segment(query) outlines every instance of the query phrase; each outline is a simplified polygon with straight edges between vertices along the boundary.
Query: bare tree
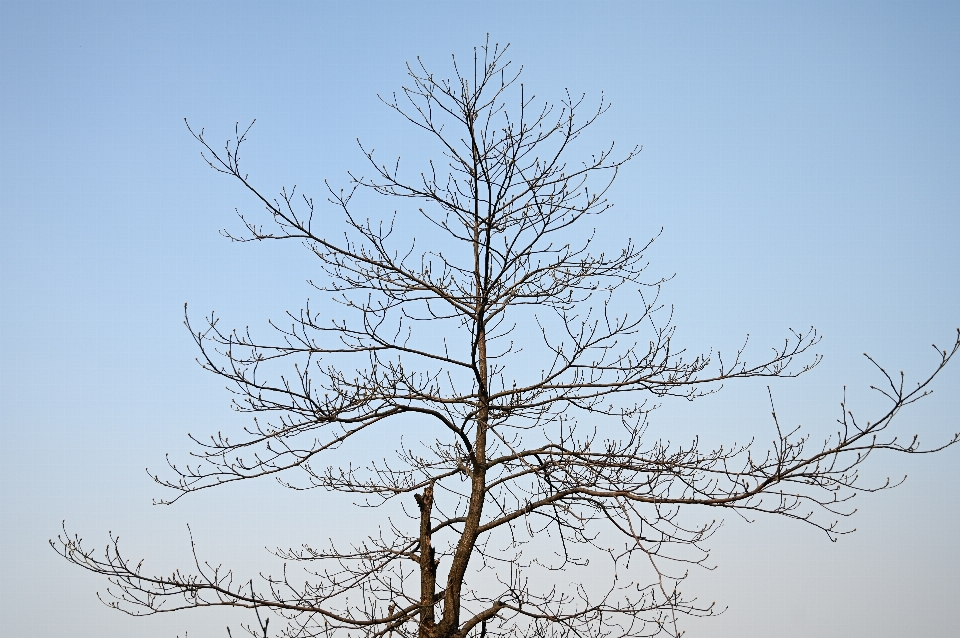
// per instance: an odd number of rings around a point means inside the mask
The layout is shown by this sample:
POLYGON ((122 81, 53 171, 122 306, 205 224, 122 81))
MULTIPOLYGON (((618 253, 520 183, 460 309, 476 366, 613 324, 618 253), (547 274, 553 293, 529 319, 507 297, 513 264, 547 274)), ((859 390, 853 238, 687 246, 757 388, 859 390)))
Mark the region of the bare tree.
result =
POLYGON ((364 149, 373 177, 351 176, 350 189, 330 191, 329 201, 342 215, 348 230, 340 241, 329 237, 330 222, 316 220, 313 201, 284 190, 277 200, 263 195, 241 170, 239 152, 249 128, 219 151, 191 129, 211 167, 239 181, 267 208, 267 226, 241 214, 246 232, 228 237, 237 241, 294 240, 313 252, 322 274, 310 283, 335 301, 319 312, 308 306, 274 327, 275 341, 263 341, 247 331, 225 330, 211 314, 201 329, 191 328, 204 369, 226 380, 235 393, 234 408, 255 416, 241 436, 195 439, 197 465, 172 465, 173 478, 153 478, 174 492, 168 503, 192 492, 268 475, 295 489, 313 487, 354 494, 360 503, 390 511, 374 534, 347 546, 276 551, 287 564, 304 563, 311 579, 300 582, 285 565, 283 575, 237 585, 231 571, 197 561, 193 571, 153 576, 123 558, 114 538, 103 556, 66 533, 51 543, 66 559, 111 580, 104 602, 131 614, 146 614, 215 605, 256 609, 259 624, 247 631, 267 635, 266 611, 286 621, 283 636, 351 635, 444 638, 475 636, 679 636, 678 615, 712 615, 714 607, 682 594, 679 587, 690 565, 703 564, 717 509, 785 516, 815 526, 833 538, 848 531, 836 522, 851 514, 851 495, 892 486, 860 484, 856 470, 876 451, 931 452, 955 443, 957 436, 930 450, 890 433, 899 410, 927 394, 930 382, 959 349, 960 338, 939 354, 933 370, 913 386, 880 370, 888 411, 863 424, 843 405, 838 430, 820 444, 798 429, 781 429, 774 412, 775 438, 769 450, 747 445, 701 449, 697 440, 678 447, 646 435, 650 412, 667 396, 694 400, 735 379, 797 376, 818 364, 816 331, 794 332, 765 360, 748 363, 743 347, 731 357, 689 354, 675 346, 671 311, 658 301, 662 280, 646 278, 645 244, 628 243, 615 253, 597 252, 594 235, 581 230, 587 217, 610 210, 605 196, 618 171, 639 149, 615 156, 613 145, 575 165, 565 160, 571 148, 607 108, 603 100, 583 118, 584 100, 567 96, 558 107, 538 106, 496 46, 475 50, 472 68, 453 67, 453 80, 438 79, 420 63, 408 66, 410 86, 383 102, 437 144, 440 158, 409 180, 398 163, 382 164, 364 149), (408 433, 393 459, 324 466, 331 455, 371 428, 408 433), (391 198, 429 226, 430 247, 398 238, 412 222, 370 219, 355 212, 352 198, 362 190, 391 198), (589 561, 605 577, 602 585, 578 575, 589 561), (690 522, 707 507, 710 522, 690 522))

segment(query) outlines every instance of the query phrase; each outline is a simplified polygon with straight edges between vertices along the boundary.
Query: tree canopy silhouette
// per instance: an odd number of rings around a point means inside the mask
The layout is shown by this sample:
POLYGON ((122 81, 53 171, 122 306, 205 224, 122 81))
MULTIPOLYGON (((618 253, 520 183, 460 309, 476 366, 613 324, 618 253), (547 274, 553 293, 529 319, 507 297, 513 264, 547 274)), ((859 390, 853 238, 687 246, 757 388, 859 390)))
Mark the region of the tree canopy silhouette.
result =
POLYGON ((348 189, 330 189, 325 212, 285 188, 277 199, 266 196, 241 169, 240 152, 249 128, 220 150, 191 128, 210 167, 240 182, 266 210, 266 219, 242 213, 243 233, 225 233, 235 241, 292 241, 304 245, 317 259, 312 286, 332 299, 319 308, 308 306, 273 325, 272 339, 224 328, 212 314, 199 329, 187 320, 205 369, 225 380, 234 391, 234 409, 254 415, 250 426, 240 433, 195 438, 194 461, 153 477, 177 499, 199 490, 270 476, 295 489, 317 488, 354 494, 361 504, 385 508, 376 531, 344 547, 306 545, 276 552, 287 564, 302 564, 308 576, 301 580, 291 572, 237 584, 230 570, 196 561, 193 570, 155 576, 124 558, 114 538, 104 554, 91 551, 66 532, 52 544, 66 559, 111 580, 103 601, 130 614, 146 614, 213 605, 255 609, 259 621, 249 632, 266 636, 269 616, 282 619, 281 635, 446 638, 498 636, 678 636, 678 615, 715 613, 680 589, 689 565, 703 564, 719 510, 786 516, 817 527, 831 537, 843 533, 851 494, 891 487, 861 484, 857 468, 879 450, 913 453, 941 450, 958 439, 922 449, 915 437, 902 442, 890 427, 901 409, 925 395, 930 382, 960 348, 960 334, 918 384, 881 372, 888 409, 869 422, 857 421, 845 406, 835 434, 822 440, 779 424, 769 449, 750 444, 703 449, 697 439, 680 446, 650 436, 649 413, 666 398, 696 399, 740 378, 797 376, 818 365, 816 330, 793 332, 767 356, 754 361, 743 347, 730 356, 691 354, 675 344, 672 310, 659 301, 662 280, 645 274, 647 242, 628 241, 616 252, 601 251, 587 220, 611 209, 606 194, 619 169, 641 149, 616 154, 613 144, 579 162, 567 158, 608 106, 602 98, 595 108, 568 93, 557 107, 530 96, 501 49, 490 45, 479 48, 466 68, 454 61, 451 79, 439 79, 422 64, 408 65, 409 85, 384 104, 434 143, 435 158, 409 177, 399 161, 384 164, 364 149, 371 176, 352 175, 348 189), (376 429, 405 434, 393 459, 363 458, 362 446, 351 453, 358 463, 327 465, 330 454, 376 429), (401 207, 395 215, 370 216, 355 209, 354 196, 365 190, 401 207), (347 230, 339 239, 330 233, 337 210, 347 230))

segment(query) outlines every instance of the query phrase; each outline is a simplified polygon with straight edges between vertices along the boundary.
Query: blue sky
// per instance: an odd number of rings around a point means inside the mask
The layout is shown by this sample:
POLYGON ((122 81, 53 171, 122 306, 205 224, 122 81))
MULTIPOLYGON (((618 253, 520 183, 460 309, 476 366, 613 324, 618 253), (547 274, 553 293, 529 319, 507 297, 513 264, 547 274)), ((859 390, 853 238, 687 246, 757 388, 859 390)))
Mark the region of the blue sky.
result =
MULTIPOLYGON (((249 196, 205 167, 182 119, 225 141, 236 123, 257 119, 246 156, 250 174, 269 193, 291 183, 321 199, 324 178, 336 184, 364 165, 356 137, 389 155, 416 153, 422 140, 390 114, 375 96, 401 88, 405 62, 419 57, 440 71, 489 37, 506 44, 535 94, 556 102, 565 88, 614 105, 589 138, 592 145, 644 146, 610 193, 617 208, 597 229, 608 240, 664 233, 650 254, 653 273, 676 276, 663 293, 674 306, 679 338, 693 350, 736 347, 748 332, 759 353, 793 328, 818 327, 825 361, 812 375, 773 387, 781 418, 829 434, 844 387, 866 416, 876 405, 865 388, 878 380, 860 353, 917 376, 933 364, 930 342, 947 346, 960 323, 960 9, 956 3, 331 2, 319 3, 4 2, 0 6, 0 609, 10 636, 139 636, 218 635, 236 618, 204 611, 136 620, 101 607, 94 594, 103 584, 64 563, 45 545, 63 521, 94 545, 105 545, 109 529, 122 536, 128 550, 166 571, 188 560, 187 522, 210 557, 255 573, 268 545, 297 544, 317 535, 348 534, 364 521, 344 502, 324 496, 291 494, 267 484, 200 495, 167 508, 150 505, 162 493, 143 471, 189 453, 186 435, 239 427, 219 382, 202 374, 182 321, 184 301, 200 316, 213 308, 232 325, 260 326, 309 297, 310 259, 286 246, 238 246, 218 236, 219 229, 236 225, 233 209, 256 210, 249 196)), ((870 477, 911 475, 902 489, 863 498, 853 534, 833 544, 814 530, 779 520, 729 521, 713 542, 715 571, 693 575, 697 593, 731 609, 718 619, 688 624, 689 636, 863 636, 946 635, 959 624, 960 550, 954 541, 960 507, 960 449, 934 456, 876 459, 870 477)), ((668 405, 657 419, 672 437, 701 432, 721 440, 768 436, 766 387, 746 384, 692 405, 668 405)), ((960 429, 960 361, 939 378, 932 396, 903 415, 901 429, 933 443, 960 429)))

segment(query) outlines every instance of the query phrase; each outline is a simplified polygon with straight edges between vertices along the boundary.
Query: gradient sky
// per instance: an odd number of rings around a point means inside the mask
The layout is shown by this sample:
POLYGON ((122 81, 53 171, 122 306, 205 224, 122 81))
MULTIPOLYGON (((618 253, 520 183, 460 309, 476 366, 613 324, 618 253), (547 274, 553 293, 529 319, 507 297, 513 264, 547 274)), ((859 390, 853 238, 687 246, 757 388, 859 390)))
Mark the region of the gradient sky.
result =
MULTIPOLYGON (((545 100, 557 101, 565 88, 597 99, 601 90, 614 107, 589 138, 594 145, 645 146, 610 193, 617 209, 597 230, 609 237, 663 235, 650 254, 653 273, 676 276, 663 294, 675 306, 679 340, 694 350, 736 347, 747 332, 759 353, 792 328, 818 327, 825 363, 802 380, 773 384, 781 419, 829 435, 845 383, 852 407, 868 418, 879 405, 865 388, 878 380, 861 352, 916 377, 934 364, 930 343, 950 344, 960 316, 960 3, 329 2, 325 3, 3 2, 0 7, 0 610, 5 636, 222 636, 246 617, 201 610, 136 620, 104 608, 94 596, 104 583, 63 562, 46 544, 64 521, 92 545, 105 545, 109 529, 122 536, 127 552, 164 572, 189 561, 188 522, 204 555, 252 573, 269 558, 262 548, 352 533, 362 521, 342 499, 289 493, 267 482, 196 495, 168 508, 150 505, 162 493, 143 471, 188 455, 187 432, 209 433, 238 426, 220 382, 201 373, 181 315, 186 301, 198 316, 214 308, 231 325, 258 325, 305 300, 312 263, 292 246, 232 245, 217 233, 236 224, 232 209, 257 210, 249 196, 205 167, 182 119, 225 141, 235 123, 258 119, 246 154, 250 175, 269 193, 292 183, 321 199, 324 179, 344 184, 346 171, 363 167, 357 136, 389 155, 415 150, 421 139, 376 100, 404 84, 404 63, 417 57, 444 73, 452 53, 465 57, 486 38, 511 45, 509 58, 524 66, 525 84, 545 100)), ((715 571, 695 573, 686 589, 730 609, 716 620, 687 622, 688 636, 947 636, 960 624, 960 448, 934 456, 876 458, 868 478, 911 476, 899 490, 861 498, 855 533, 833 544, 814 529, 782 520, 728 521, 712 543, 715 571)), ((770 424, 764 384, 746 384, 697 403, 666 406, 656 422, 674 440, 700 432, 717 440, 769 439, 770 424)), ((934 395, 902 415, 900 430, 934 444, 960 429, 959 360, 936 382, 934 395)))

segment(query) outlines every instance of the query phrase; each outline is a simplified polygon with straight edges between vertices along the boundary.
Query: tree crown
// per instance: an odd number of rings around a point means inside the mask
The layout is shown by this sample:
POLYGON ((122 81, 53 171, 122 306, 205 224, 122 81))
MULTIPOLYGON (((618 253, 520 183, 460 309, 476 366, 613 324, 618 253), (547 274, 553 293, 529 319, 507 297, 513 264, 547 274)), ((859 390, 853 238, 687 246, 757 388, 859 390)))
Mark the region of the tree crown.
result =
POLYGON ((541 105, 529 94, 498 47, 487 45, 475 51, 472 68, 454 62, 453 79, 439 79, 421 63, 408 66, 410 85, 383 103, 434 142, 439 153, 413 178, 364 149, 372 177, 353 175, 348 189, 329 188, 328 202, 347 224, 343 238, 334 239, 312 200, 285 189, 277 199, 264 196, 240 169, 239 153, 249 128, 220 151, 208 143, 202 130, 194 133, 211 168, 240 181, 266 208, 267 225, 243 214, 244 233, 226 235, 237 241, 296 240, 316 256, 320 274, 310 284, 333 299, 318 310, 309 306, 274 325, 274 341, 222 327, 212 314, 199 330, 189 325, 204 368, 228 381, 236 409, 255 416, 241 437, 195 438, 197 464, 171 465, 174 477, 154 479, 176 492, 171 502, 190 492, 268 475, 295 489, 314 487, 355 494, 367 505, 397 504, 408 520, 391 518, 374 533, 348 547, 302 548, 276 552, 287 562, 305 562, 313 578, 301 586, 286 574, 236 588, 221 568, 154 578, 123 560, 115 544, 101 560, 64 535, 58 549, 71 561, 111 578, 114 606, 137 614, 218 604, 269 610, 287 618, 286 636, 304 636, 346 631, 372 637, 465 638, 469 635, 679 635, 676 615, 714 613, 679 591, 686 564, 702 564, 715 521, 690 525, 685 512, 698 506, 783 515, 817 526, 833 538, 853 492, 889 487, 858 485, 856 469, 873 451, 927 452, 883 433, 901 408, 925 395, 927 385, 958 349, 942 350, 935 370, 913 389, 886 374, 889 411, 863 425, 844 408, 838 433, 818 445, 797 430, 780 430, 769 451, 747 445, 703 450, 696 440, 680 448, 648 436, 648 416, 662 397, 695 399, 735 379, 796 376, 818 364, 816 330, 792 334, 769 357, 748 363, 743 347, 731 357, 692 355, 674 346, 672 314, 658 299, 663 279, 647 280, 645 252, 651 242, 628 242, 616 252, 597 251, 594 232, 584 233, 585 220, 611 209, 606 195, 618 172, 640 149, 616 155, 613 144, 575 164, 567 159, 573 145, 608 107, 604 99, 592 110, 568 93, 558 106, 541 105), (380 428, 410 432, 394 459, 347 465, 323 465, 330 451, 350 445, 359 433, 380 428), (353 202, 362 190, 404 205, 402 216, 365 216, 353 202), (559 575, 603 559, 608 582, 597 587, 559 575), (413 213, 429 231, 430 246, 397 239, 413 213))

